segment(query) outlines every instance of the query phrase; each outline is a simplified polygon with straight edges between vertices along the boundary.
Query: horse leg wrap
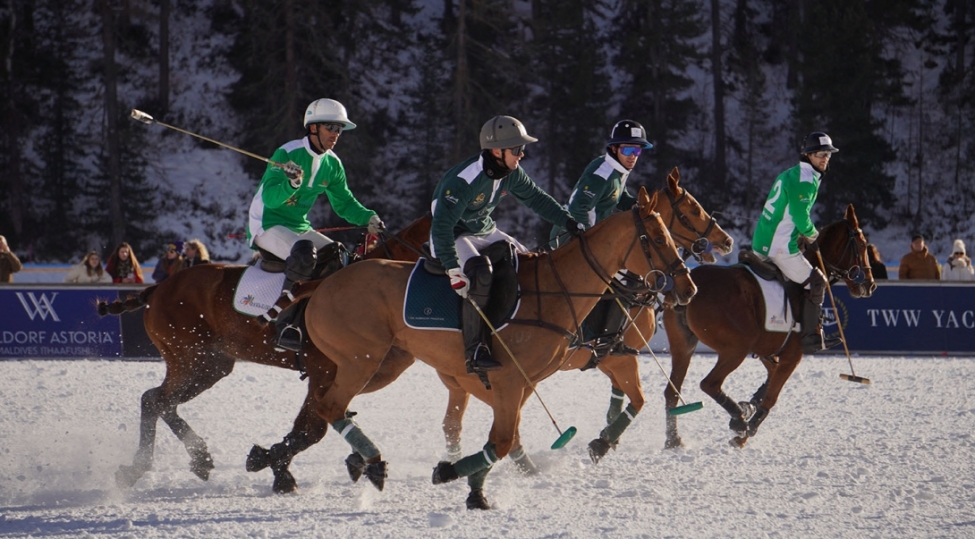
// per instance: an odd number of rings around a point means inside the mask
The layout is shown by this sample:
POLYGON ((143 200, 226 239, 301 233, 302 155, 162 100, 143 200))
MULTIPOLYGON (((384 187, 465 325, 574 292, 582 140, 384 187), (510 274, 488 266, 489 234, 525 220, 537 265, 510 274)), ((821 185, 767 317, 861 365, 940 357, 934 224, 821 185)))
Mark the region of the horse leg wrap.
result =
POLYGON ((512 458, 516 466, 522 474, 529 476, 534 475, 539 473, 539 471, 529 455, 525 452, 524 448, 521 446, 516 449, 513 449, 509 454, 512 458))
POLYGON ((493 466, 489 466, 481 470, 468 476, 468 483, 469 487, 473 490, 479 490, 483 488, 488 474, 493 466))
POLYGON ((450 462, 454 463, 458 461, 463 457, 462 448, 460 444, 449 444, 447 447, 447 457, 450 462))
POLYGON ((768 415, 769 411, 762 407, 758 407, 754 414, 748 422, 746 434, 750 437, 756 434, 758 428, 768 415))
POLYGON ((493 443, 487 443, 481 452, 465 457, 453 465, 458 477, 468 477, 482 470, 490 468, 498 459, 493 443))
POLYGON ((632 404, 628 404, 624 411, 611 423, 600 432, 600 437, 612 444, 617 443, 619 438, 638 413, 632 404))
POLYGON ((333 423, 332 426, 350 445, 353 449, 367 461, 371 460, 380 456, 381 454, 379 450, 369 438, 365 436, 361 429, 350 420, 346 419, 342 419, 333 423))
POLYGON ((621 412, 623 407, 623 402, 625 395, 623 391, 616 388, 612 388, 611 399, 609 408, 607 412, 607 425, 611 424, 614 422, 621 412))

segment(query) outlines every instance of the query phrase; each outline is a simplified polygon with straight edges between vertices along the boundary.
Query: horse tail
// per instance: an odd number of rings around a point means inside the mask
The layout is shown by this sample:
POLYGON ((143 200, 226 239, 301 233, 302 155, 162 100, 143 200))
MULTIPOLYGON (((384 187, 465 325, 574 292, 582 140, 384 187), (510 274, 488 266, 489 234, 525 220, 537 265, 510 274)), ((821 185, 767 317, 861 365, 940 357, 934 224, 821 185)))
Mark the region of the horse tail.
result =
POLYGON ((111 315, 119 315, 126 312, 135 311, 145 306, 157 286, 156 284, 145 288, 136 295, 129 295, 123 300, 117 300, 110 303, 101 300, 97 304, 97 311, 100 316, 111 315))

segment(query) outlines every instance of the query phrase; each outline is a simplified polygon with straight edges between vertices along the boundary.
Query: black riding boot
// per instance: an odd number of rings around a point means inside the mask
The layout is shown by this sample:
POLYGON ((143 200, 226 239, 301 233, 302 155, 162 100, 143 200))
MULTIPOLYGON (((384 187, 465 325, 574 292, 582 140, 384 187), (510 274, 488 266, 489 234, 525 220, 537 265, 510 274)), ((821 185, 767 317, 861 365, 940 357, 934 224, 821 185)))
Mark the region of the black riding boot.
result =
POLYGON ((303 315, 307 304, 307 299, 305 299, 293 304, 284 310, 278 317, 275 322, 276 338, 276 345, 275 350, 281 352, 288 350, 296 352, 300 352, 303 346, 305 339, 305 327, 303 315))
POLYGON ((484 256, 478 256, 467 261, 463 271, 470 281, 470 287, 468 293, 468 300, 463 301, 461 310, 462 330, 465 347, 465 356, 467 364, 467 369, 469 373, 492 371, 500 369, 502 365, 494 359, 491 350, 492 336, 489 328, 471 302, 472 300, 483 311, 488 303, 492 281, 492 266, 490 260, 484 256))
MULTIPOLYGON (((317 262, 317 250, 311 240, 299 240, 292 247, 291 253, 285 262, 285 273, 286 279, 283 285, 281 299, 287 298, 293 302, 292 289, 296 282, 309 280, 312 276, 317 262)), ((303 340, 304 333, 299 325, 294 324, 295 321, 303 322, 303 305, 300 309, 291 305, 276 316, 275 321, 277 338, 275 348, 278 352, 285 350, 300 351, 303 340)))
POLYGON ((822 322, 822 305, 823 297, 822 292, 817 292, 814 284, 811 289, 802 296, 802 313, 801 322, 803 335, 800 342, 804 354, 810 354, 833 347, 841 343, 841 339, 825 339, 822 322))
MULTIPOLYGON (((593 345, 593 360, 583 370, 593 367, 607 355, 637 355, 639 351, 626 345, 623 341, 623 335, 628 319, 615 299, 605 299, 600 301, 590 318, 595 317, 602 317, 602 323, 587 319, 587 323, 591 322, 595 323, 594 329, 597 336, 593 345)), ((624 306, 628 305, 624 301, 624 306)))

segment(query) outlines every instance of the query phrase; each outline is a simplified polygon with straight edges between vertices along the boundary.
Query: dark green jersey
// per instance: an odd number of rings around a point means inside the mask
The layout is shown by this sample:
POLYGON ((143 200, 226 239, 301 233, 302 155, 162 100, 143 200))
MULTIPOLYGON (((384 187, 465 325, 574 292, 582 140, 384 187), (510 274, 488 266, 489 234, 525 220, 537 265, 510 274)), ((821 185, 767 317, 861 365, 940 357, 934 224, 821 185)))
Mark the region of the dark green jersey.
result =
MULTIPOLYGON (((611 156, 603 155, 592 161, 584 171, 569 198, 568 210, 572 217, 588 229, 613 213, 617 209, 630 210, 637 200, 626 191, 626 181, 630 171, 611 156)), ((559 246, 559 236, 565 230, 561 223, 552 228, 551 236, 552 248, 559 246)), ((562 235, 561 242, 567 241, 567 235, 562 235)))
POLYGON ((432 219, 431 236, 435 253, 446 269, 459 268, 454 240, 461 235, 483 235, 492 232, 497 227, 490 215, 505 196, 510 195, 534 211, 544 219, 554 224, 564 224, 570 216, 555 200, 536 185, 520 166, 501 180, 493 180, 484 173, 483 157, 479 154, 464 161, 447 172, 436 185, 432 207, 432 219))

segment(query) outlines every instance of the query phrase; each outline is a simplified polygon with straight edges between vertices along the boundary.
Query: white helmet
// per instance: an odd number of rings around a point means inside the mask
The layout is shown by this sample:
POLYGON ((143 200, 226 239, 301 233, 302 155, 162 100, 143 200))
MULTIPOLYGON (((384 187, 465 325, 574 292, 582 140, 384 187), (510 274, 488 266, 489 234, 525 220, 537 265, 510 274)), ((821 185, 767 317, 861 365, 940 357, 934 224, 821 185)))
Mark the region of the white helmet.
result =
POLYGON ((308 105, 304 117, 304 126, 307 128, 310 124, 319 123, 338 123, 343 124, 345 130, 351 130, 356 128, 356 124, 352 123, 348 118, 346 108, 340 103, 332 99, 324 98, 315 101, 308 105))

